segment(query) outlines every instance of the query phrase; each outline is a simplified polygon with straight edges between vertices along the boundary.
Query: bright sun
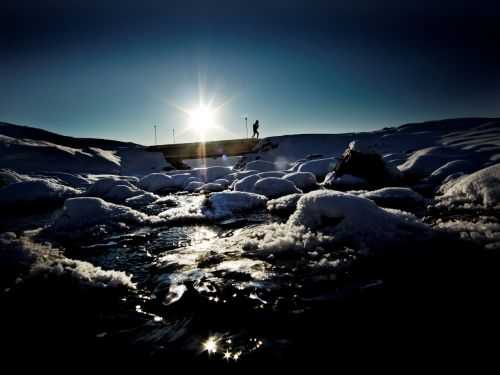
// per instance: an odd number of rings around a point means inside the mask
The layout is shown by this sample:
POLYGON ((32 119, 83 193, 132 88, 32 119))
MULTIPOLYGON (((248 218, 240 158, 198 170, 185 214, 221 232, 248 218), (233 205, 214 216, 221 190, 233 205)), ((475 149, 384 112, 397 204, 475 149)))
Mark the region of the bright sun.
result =
POLYGON ((197 131, 201 132, 202 134, 207 130, 215 126, 215 109, 208 105, 199 105, 198 107, 190 111, 189 112, 189 123, 190 127, 197 131))

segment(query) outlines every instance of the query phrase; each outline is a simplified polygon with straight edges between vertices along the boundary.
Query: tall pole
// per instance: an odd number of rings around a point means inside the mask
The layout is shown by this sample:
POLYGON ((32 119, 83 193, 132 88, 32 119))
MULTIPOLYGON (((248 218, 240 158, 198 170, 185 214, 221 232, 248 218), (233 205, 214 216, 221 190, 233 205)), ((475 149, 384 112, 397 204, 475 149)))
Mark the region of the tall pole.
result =
POLYGON ((247 116, 245 116, 245 120, 246 132, 246 138, 248 138, 248 127, 247 120, 247 116))
POLYGON ((155 145, 157 145, 157 127, 156 125, 152 126, 154 127, 154 137, 155 145))
POLYGON ((172 129, 173 138, 173 142, 175 145, 175 128, 172 129))

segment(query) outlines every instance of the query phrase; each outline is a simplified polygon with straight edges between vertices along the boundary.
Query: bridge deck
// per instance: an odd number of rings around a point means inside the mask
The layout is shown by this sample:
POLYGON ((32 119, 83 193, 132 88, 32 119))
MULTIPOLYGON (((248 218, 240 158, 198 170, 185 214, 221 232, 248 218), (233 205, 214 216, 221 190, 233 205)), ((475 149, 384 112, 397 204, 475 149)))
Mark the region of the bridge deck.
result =
POLYGON ((146 148, 147 151, 156 152, 162 152, 166 160, 178 169, 184 169, 185 165, 183 166, 182 160, 187 159, 197 159, 207 157, 218 157, 223 155, 228 156, 236 156, 246 154, 255 150, 260 140, 249 138, 251 139, 237 139, 205 142, 187 143, 150 146, 146 148))

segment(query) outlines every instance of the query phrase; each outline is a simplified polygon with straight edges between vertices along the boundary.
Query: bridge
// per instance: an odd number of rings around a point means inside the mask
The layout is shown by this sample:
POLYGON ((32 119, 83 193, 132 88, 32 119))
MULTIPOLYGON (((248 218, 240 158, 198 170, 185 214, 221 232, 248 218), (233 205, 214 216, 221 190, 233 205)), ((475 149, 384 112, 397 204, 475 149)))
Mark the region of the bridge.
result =
POLYGON ((162 152, 167 162, 177 169, 189 169, 189 167, 182 161, 186 159, 197 159, 210 157, 233 156, 237 156, 246 154, 260 150, 265 143, 259 140, 250 138, 244 139, 237 139, 216 141, 188 143, 173 144, 150 146, 146 148, 147 151, 156 152, 162 152))

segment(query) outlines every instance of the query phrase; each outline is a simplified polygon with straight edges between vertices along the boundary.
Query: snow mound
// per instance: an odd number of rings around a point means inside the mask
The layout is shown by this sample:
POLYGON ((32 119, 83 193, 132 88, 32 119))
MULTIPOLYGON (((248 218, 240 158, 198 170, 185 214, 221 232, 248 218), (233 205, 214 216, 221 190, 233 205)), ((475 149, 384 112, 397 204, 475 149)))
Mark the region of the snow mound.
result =
POLYGON ((109 193, 115 186, 120 185, 124 185, 129 187, 133 189, 135 185, 128 181, 123 179, 112 176, 108 176, 103 178, 99 179, 90 185, 87 189, 86 194, 92 196, 102 197, 109 193))
POLYGON ((206 216, 213 219, 217 219, 230 216, 236 213, 265 207, 267 200, 266 196, 245 192, 229 191, 227 192, 220 192, 211 194, 206 204, 206 208, 204 212, 206 216))
POLYGON ((126 199, 143 194, 143 191, 135 187, 128 185, 120 184, 118 185, 114 185, 104 196, 105 199, 114 202, 124 202, 126 199))
POLYGON ((267 210, 272 213, 281 214, 290 214, 294 212, 298 201, 303 194, 294 194, 286 195, 276 199, 270 200, 267 203, 267 210))
POLYGON ((172 178, 172 183, 174 188, 179 190, 183 188, 188 182, 192 181, 193 177, 191 174, 187 173, 183 173, 181 174, 174 174, 169 176, 172 178))
POLYGON ((230 185, 230 181, 226 179, 220 178, 222 179, 218 179, 214 181, 213 182, 213 183, 218 184, 224 187, 225 188, 226 188, 230 185))
POLYGON ((163 190, 176 188, 175 187, 174 179, 170 176, 163 173, 151 173, 141 178, 139 182, 139 186, 143 189, 154 193, 159 192, 163 190))
POLYGON ((48 176, 49 177, 54 178, 58 180, 63 184, 74 188, 81 189, 86 189, 91 184, 90 180, 81 176, 77 174, 73 174, 61 172, 42 172, 42 176, 40 178, 48 176))
POLYGON ((446 179, 449 176, 456 173, 462 173, 466 174, 470 173, 475 169, 472 163, 466 160, 455 160, 447 163, 435 170, 431 174, 428 178, 429 182, 436 183, 440 183, 446 179))
POLYGON ((316 177, 313 173, 309 172, 295 172, 287 174, 283 177, 286 180, 290 181, 298 188, 305 192, 317 189, 318 187, 316 177))
POLYGON ((306 194, 299 199, 296 210, 286 224, 293 226, 304 226, 311 230, 319 230, 325 233, 334 235, 337 240, 351 242, 363 250, 376 249, 403 243, 411 239, 417 238, 429 233, 429 228, 418 220, 414 215, 401 211, 380 208, 371 200, 346 193, 322 190, 306 194))
POLYGON ((142 192, 141 194, 132 196, 132 197, 125 199, 124 204, 131 207, 137 207, 137 208, 145 206, 151 204, 160 198, 158 195, 148 192, 142 192))
POLYGON ((53 224, 51 229, 60 230, 65 230, 110 222, 122 221, 136 223, 147 223, 152 221, 147 215, 128 207, 106 202, 102 199, 94 197, 80 197, 78 198, 70 198, 65 201, 63 211, 53 224))
POLYGON ((446 184, 441 191, 445 194, 439 198, 441 206, 447 204, 481 206, 485 208, 500 208, 500 163, 492 166, 482 169, 470 175, 462 177, 452 183, 446 184))
POLYGON ((184 188, 184 190, 190 192, 194 192, 196 191, 203 186, 204 186, 204 183, 200 181, 190 181, 184 188))
POLYGON ((397 168, 407 177, 415 179, 420 179, 428 176, 437 169, 443 166, 447 163, 454 160, 459 159, 464 156, 462 153, 456 150, 444 147, 429 147, 414 152, 405 163, 401 164, 397 168))
POLYGON ((407 208, 413 208, 424 205, 425 201, 423 197, 418 193, 409 188, 397 187, 389 187, 361 194, 362 197, 372 200, 378 205, 383 207, 398 208, 402 209, 407 208))
POLYGON ((234 182, 233 189, 236 191, 249 192, 253 192, 255 184, 260 178, 257 174, 252 174, 234 182))
POLYGON ((227 175, 234 171, 229 167, 221 166, 211 166, 213 167, 200 168, 196 168, 192 170, 192 175, 199 178, 205 182, 212 182, 215 180, 222 178, 227 175))
POLYGON ((0 172, 0 187, 10 184, 30 180, 32 179, 29 176, 21 174, 9 169, 1 169, 0 172))
POLYGON ((298 167, 297 172, 309 172, 315 175, 317 180, 321 180, 330 172, 334 170, 337 163, 337 158, 333 157, 330 158, 316 159, 305 162, 298 167))
POLYGON ((26 206, 37 203, 40 203, 44 204, 61 202, 68 198, 73 197, 81 193, 79 190, 69 187, 50 181, 37 179, 33 179, 10 184, 1 188, 0 189, 0 207, 8 207, 20 205, 22 206, 26 206))
POLYGON ((135 285, 132 281, 130 276, 120 271, 104 270, 87 262, 70 259, 63 256, 60 251, 47 245, 35 243, 26 238, 17 238, 14 234, 4 235, 0 236, 0 268, 7 267, 11 270, 16 270, 14 275, 16 284, 27 282, 43 282, 49 279, 56 279, 82 289, 107 289, 126 288, 135 289, 135 285))
POLYGON ((268 177, 266 178, 260 179, 255 183, 254 188, 254 192, 258 194, 266 196, 268 198, 275 198, 286 195, 290 194, 299 193, 303 192, 297 188, 294 183, 288 180, 280 178, 272 177, 268 177))
POLYGON ((254 161, 248 162, 245 167, 245 170, 250 171, 252 170, 261 172, 274 171, 276 170, 276 167, 274 163, 268 161, 260 160, 256 160, 254 161))
POLYGON ((215 183, 211 182, 213 183, 207 183, 198 188, 197 191, 205 193, 215 192, 219 192, 225 190, 224 186, 220 185, 222 184, 215 183))
POLYGON ((272 177, 276 177, 279 178, 284 177, 286 173, 285 172, 277 171, 269 171, 267 172, 261 172, 257 174, 260 178, 272 177))

